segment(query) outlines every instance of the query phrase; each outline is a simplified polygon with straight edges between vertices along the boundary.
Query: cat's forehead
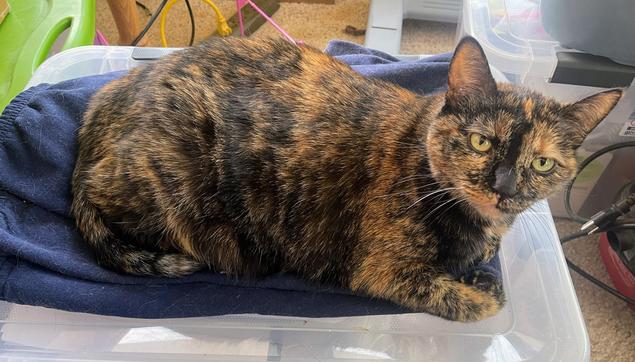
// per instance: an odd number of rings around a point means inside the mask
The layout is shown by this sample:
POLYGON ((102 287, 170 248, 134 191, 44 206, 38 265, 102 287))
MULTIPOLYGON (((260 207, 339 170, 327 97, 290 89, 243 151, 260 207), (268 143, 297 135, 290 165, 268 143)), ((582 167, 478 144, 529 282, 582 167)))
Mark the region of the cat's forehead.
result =
POLYGON ((569 155, 565 153, 565 148, 562 146, 563 142, 561 135, 553 125, 543 121, 533 122, 531 127, 522 137, 524 151, 520 154, 526 158, 532 158, 535 156, 553 158, 561 164, 566 164, 569 155))
POLYGON ((548 128, 556 125, 560 108, 560 104, 554 100, 523 88, 507 85, 499 85, 500 89, 498 95, 494 101, 476 105, 471 109, 466 110, 467 121, 471 126, 482 128, 501 137, 510 137, 516 128, 526 128, 528 133, 534 126, 538 126, 536 131, 543 132, 548 128), (525 124, 529 124, 528 128, 525 124))
POLYGON ((526 119, 531 120, 552 121, 556 119, 558 114, 561 109, 561 104, 552 98, 546 97, 536 92, 520 87, 507 84, 499 84, 499 91, 495 106, 496 107, 526 119))

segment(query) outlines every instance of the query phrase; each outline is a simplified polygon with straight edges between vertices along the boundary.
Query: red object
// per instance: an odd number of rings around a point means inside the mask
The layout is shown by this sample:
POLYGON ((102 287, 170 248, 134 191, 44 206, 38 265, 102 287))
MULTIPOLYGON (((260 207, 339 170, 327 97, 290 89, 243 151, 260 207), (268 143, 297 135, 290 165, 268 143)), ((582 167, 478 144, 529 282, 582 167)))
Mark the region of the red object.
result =
MULTIPOLYGON (((600 240, 599 245, 600 253, 606 269, 616 289, 623 294, 635 300, 635 277, 625 265, 609 244, 609 242, 605 232, 600 235, 600 240)), ((635 305, 631 304, 630 307, 635 310, 635 305)))

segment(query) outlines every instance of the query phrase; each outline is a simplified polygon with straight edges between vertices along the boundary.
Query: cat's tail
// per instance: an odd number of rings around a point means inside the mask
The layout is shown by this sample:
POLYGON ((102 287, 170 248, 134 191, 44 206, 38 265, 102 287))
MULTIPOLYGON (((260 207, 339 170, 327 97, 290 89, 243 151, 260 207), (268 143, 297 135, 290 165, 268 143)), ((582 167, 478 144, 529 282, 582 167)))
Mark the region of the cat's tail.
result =
POLYGON ((109 269, 129 274, 149 276, 180 277, 194 272, 203 268, 203 264, 184 254, 174 253, 164 253, 145 250, 137 245, 126 243, 115 236, 113 232, 107 227, 100 215, 96 206, 87 199, 84 188, 81 186, 74 190, 74 197, 72 205, 72 212, 76 220, 76 224, 84 238, 94 250, 98 264, 109 269))

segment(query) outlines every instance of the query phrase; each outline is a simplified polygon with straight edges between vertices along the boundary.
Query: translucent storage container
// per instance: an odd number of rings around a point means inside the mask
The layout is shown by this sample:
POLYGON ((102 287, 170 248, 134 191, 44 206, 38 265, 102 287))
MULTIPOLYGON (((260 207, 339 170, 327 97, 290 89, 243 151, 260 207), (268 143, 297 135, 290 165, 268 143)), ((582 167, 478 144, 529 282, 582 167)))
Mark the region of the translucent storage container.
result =
MULTIPOLYGON (((635 123, 635 87, 632 87, 635 68, 615 63, 606 58, 598 57, 575 50, 564 48, 545 31, 541 19, 543 11, 550 11, 551 7, 541 7, 541 0, 464 0, 458 34, 475 36, 483 48, 491 66, 502 72, 509 81, 532 89, 565 102, 572 102, 608 88, 621 87, 626 89, 622 100, 606 118, 587 138, 578 152, 581 159, 607 145, 635 140, 635 123)), ((572 187, 573 211, 588 217, 609 206, 621 189, 635 180, 635 169, 632 165, 635 151, 631 148, 608 154, 592 164, 572 187)), ((551 198, 550 202, 554 215, 565 216, 563 197, 561 193, 551 198)), ((623 34, 628 37, 635 37, 635 34, 623 34)))
MULTIPOLYGON (((590 352, 587 334, 547 203, 541 201, 530 211, 520 217, 502 243, 501 264, 504 287, 508 301, 501 313, 489 319, 476 323, 451 322, 426 314, 410 314, 317 319, 258 315, 232 315, 216 317, 150 320, 101 316, 0 302, 1 329, 0 342, 0 357, 9 359, 29 360, 224 360, 258 361, 335 360, 342 361, 365 360, 472 361, 588 361, 590 352)), ((161 52, 172 51, 159 49, 137 49, 126 47, 84 47, 70 50, 56 55, 44 63, 35 74, 30 85, 131 68, 161 52)))
MULTIPOLYGON (((521 84, 563 101, 575 101, 584 96, 612 87, 628 87, 632 82, 635 68, 614 63, 605 58, 596 57, 571 49, 565 49, 545 31, 541 21, 541 0, 464 0, 458 30, 459 36, 470 35, 476 38, 484 49, 490 65, 503 73, 511 83, 521 84), (588 76, 574 79, 566 74, 575 74, 575 70, 588 76)), ((631 114, 619 113, 627 117, 631 114)))

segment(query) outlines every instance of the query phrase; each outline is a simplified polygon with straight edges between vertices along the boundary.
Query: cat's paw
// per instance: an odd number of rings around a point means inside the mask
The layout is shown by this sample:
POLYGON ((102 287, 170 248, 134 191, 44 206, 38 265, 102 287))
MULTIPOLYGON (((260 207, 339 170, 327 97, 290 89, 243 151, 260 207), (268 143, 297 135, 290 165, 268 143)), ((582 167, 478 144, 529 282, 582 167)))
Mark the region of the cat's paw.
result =
POLYGON ((440 280, 436 283, 433 293, 429 293, 429 296, 434 298, 428 300, 427 312, 438 315, 448 320, 467 322, 473 322, 483 320, 495 315, 502 309, 505 299, 502 285, 496 275, 485 270, 477 270, 463 276, 460 280, 440 280))
POLYGON ((495 274, 486 270, 477 269, 461 277, 460 281, 465 284, 470 285, 492 296, 501 306, 506 302, 501 279, 495 274))
POLYGON ((491 279, 491 275, 477 273, 477 275, 470 275, 470 282, 474 282, 473 285, 455 280, 456 286, 452 292, 447 293, 444 298, 444 303, 438 311, 431 311, 444 318, 455 321, 468 322, 480 321, 496 315, 502 308, 504 304, 504 295, 501 288, 491 279))

